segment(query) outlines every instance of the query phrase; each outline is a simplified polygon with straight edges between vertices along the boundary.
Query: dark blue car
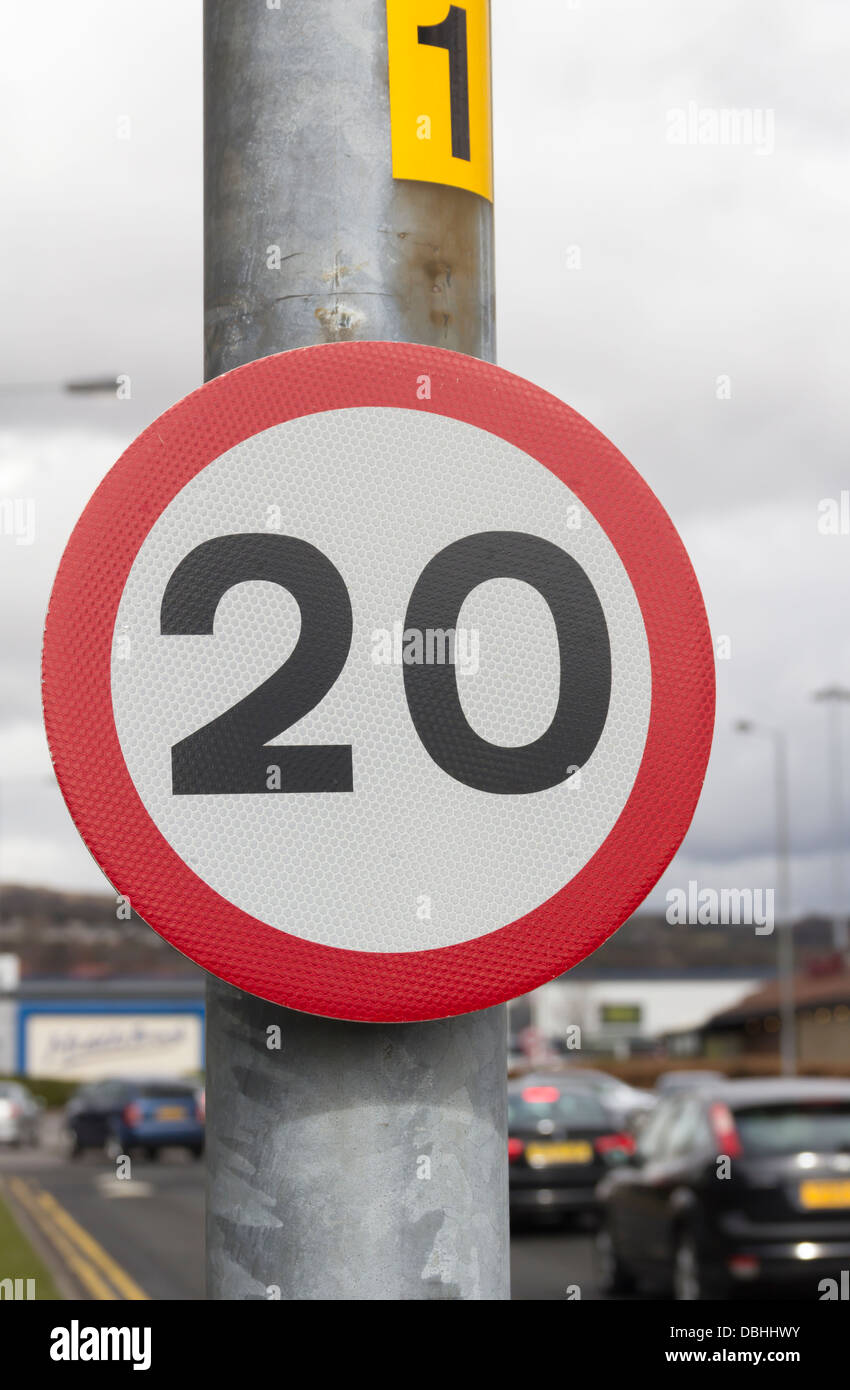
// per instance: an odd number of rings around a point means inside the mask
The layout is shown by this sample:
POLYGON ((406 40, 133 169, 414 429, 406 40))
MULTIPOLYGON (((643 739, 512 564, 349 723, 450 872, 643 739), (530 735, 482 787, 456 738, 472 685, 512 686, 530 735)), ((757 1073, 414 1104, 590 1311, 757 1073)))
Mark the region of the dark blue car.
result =
POLYGON ((140 1149, 151 1159, 157 1158, 161 1149, 167 1147, 184 1147, 196 1157, 202 1156, 204 1145, 204 1122, 202 1100, 197 1088, 188 1082, 160 1078, 152 1080, 111 1080, 82 1085, 68 1104, 65 1116, 70 1155, 75 1158, 88 1149, 101 1149, 110 1157, 140 1149))

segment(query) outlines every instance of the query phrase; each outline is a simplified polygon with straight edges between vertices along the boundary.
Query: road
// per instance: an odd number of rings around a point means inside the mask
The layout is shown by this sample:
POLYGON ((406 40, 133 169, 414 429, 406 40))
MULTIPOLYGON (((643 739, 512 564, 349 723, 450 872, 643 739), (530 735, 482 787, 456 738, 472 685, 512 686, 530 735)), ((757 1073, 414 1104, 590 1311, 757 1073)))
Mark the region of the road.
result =
POLYGON ((602 1299, 596 1279, 593 1236, 586 1234, 577 1234, 556 1229, 544 1228, 512 1235, 511 1244, 512 1300, 565 1300, 579 1297, 583 1300, 602 1299))
POLYGON ((3 1194, 40 1253, 60 1275, 66 1296, 100 1299, 197 1299, 204 1298, 204 1165, 180 1151, 166 1151, 157 1162, 133 1159, 130 1178, 117 1179, 114 1165, 98 1154, 87 1154, 72 1163, 63 1156, 57 1128, 48 1119, 43 1145, 37 1149, 0 1149, 0 1180, 3 1194))
MULTIPOLYGON (((70 1163, 63 1155, 57 1130, 50 1124, 41 1149, 0 1150, 0 1178, 4 1193, 39 1249, 62 1274, 67 1295, 96 1299, 139 1299, 191 1300, 204 1298, 204 1165, 177 1151, 166 1151, 157 1162, 134 1160, 130 1179, 116 1179, 114 1165, 94 1153, 70 1163)), ((582 1300, 600 1297, 594 1281, 593 1236, 553 1228, 516 1233, 510 1246, 514 1300, 566 1300, 578 1285, 582 1300)))

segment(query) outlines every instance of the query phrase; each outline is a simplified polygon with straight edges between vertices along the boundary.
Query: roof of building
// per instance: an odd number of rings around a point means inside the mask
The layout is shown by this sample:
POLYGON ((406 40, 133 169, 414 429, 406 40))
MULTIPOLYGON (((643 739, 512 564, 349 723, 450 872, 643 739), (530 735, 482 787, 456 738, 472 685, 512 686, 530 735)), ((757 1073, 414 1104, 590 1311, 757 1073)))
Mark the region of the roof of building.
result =
MULTIPOLYGON (((752 1019, 777 1013, 780 1007, 780 990, 779 981, 775 979, 758 990, 746 996, 735 1004, 713 1015, 705 1025, 705 1029, 716 1030, 738 1026, 752 1019)), ((796 976, 794 982, 794 996, 797 1010, 814 1007, 841 1004, 850 1004, 850 971, 818 976, 796 976)))

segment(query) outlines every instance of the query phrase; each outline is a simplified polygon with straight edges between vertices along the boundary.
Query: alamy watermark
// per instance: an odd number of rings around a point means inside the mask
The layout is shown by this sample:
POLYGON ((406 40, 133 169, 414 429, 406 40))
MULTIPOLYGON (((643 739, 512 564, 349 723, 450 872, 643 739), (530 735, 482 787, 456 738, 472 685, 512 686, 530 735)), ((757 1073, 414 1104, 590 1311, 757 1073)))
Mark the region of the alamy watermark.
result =
POLYGON ((850 490, 843 489, 840 493, 838 498, 829 497, 820 499, 818 503, 818 519, 817 524, 818 532, 822 535, 838 535, 843 536, 850 535, 850 490))
POLYGON ((772 934, 775 925, 774 908, 774 890, 757 888, 700 888, 697 880, 688 880, 687 889, 675 888, 668 890, 666 897, 667 904, 666 919, 670 925, 741 925, 754 926, 756 935, 772 934))
POLYGON ((402 622, 396 621, 391 629, 381 628, 373 630, 371 659, 374 665, 452 665, 466 674, 474 675, 479 671, 480 635, 478 629, 423 629, 405 628, 402 622))
POLYGON ((735 147, 750 147, 758 155, 771 155, 775 149, 775 111, 771 108, 725 108, 703 107, 691 99, 686 107, 670 108, 666 113, 666 139, 668 144, 696 146, 735 147))
POLYGON ((0 1279, 0 1299, 7 1300, 34 1300, 36 1296, 36 1282, 34 1277, 6 1277, 0 1279))
POLYGON ((55 1361, 120 1361, 131 1362, 133 1371, 150 1369, 152 1359, 150 1327, 111 1326, 105 1327, 82 1324, 79 1319, 72 1319, 69 1326, 55 1326, 51 1332, 50 1358, 55 1361))
POLYGON ((15 544, 21 546, 33 544, 35 539, 35 516, 36 506, 34 498, 6 498, 0 498, 0 534, 14 539, 15 544))

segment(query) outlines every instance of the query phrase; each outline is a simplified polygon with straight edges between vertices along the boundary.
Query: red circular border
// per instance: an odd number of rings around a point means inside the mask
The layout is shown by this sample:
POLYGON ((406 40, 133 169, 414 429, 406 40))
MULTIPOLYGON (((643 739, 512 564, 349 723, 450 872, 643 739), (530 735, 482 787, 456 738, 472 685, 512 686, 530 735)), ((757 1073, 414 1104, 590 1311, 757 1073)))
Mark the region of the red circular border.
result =
POLYGON ((477 1010, 513 998, 564 972, 601 944, 639 905, 666 867, 688 828, 701 788, 710 750, 714 715, 713 653, 702 597, 683 545, 657 499, 624 457, 594 427, 553 396, 500 368, 445 350, 403 344, 367 342, 310 347, 262 359, 209 382, 164 414, 131 445, 97 489, 70 538, 52 591, 43 650, 43 694, 47 735, 59 784, 77 828, 110 881, 157 932, 203 967, 247 992, 299 1010, 343 1019, 377 1021, 425 1020, 477 1010), (460 945, 409 953, 358 952, 311 943, 265 924, 229 903, 186 866, 151 820, 126 769, 113 718, 110 667, 115 615, 132 563, 152 526, 177 493, 205 466, 247 437, 298 416, 361 405, 418 409, 456 418, 498 435, 544 464, 582 499, 617 548, 638 598, 649 642, 652 678, 651 714, 644 754, 631 794, 610 835, 579 873, 548 901, 509 925, 460 945), (417 399, 422 376, 430 377, 430 399, 417 399))

